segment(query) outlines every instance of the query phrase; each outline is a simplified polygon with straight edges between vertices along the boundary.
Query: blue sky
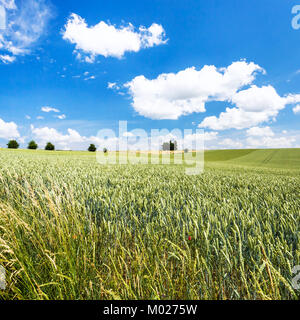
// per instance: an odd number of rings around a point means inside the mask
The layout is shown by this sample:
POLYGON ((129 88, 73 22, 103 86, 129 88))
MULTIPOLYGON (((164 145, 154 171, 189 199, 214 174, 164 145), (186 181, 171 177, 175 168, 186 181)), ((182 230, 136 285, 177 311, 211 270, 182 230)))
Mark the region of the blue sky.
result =
POLYGON ((300 2, 284 0, 241 0, 177 1, 173 0, 115 1, 89 0, 85 1, 29 0, 0 0, 6 14, 6 28, 0 31, 0 146, 5 147, 8 139, 16 138, 24 148, 31 139, 35 139, 42 148, 47 141, 53 141, 59 149, 86 149, 92 141, 102 147, 97 135, 98 130, 105 128, 117 129, 119 120, 128 120, 128 132, 138 127, 149 131, 153 129, 204 129, 206 133, 206 148, 217 149, 229 148, 300 147, 299 121, 300 117, 300 30, 292 28, 292 18, 297 23, 297 15, 292 13, 292 8, 300 2))

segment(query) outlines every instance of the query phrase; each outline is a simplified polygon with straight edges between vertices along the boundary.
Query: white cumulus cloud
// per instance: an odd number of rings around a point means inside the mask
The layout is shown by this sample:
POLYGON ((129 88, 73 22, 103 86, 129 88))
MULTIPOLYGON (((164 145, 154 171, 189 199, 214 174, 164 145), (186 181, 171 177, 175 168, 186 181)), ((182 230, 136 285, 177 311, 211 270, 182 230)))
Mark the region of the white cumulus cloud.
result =
POLYGON ((183 135, 181 131, 158 130, 158 135, 154 134, 151 140, 151 135, 142 130, 143 132, 137 129, 130 132, 126 132, 120 137, 114 134, 106 139, 99 136, 83 136, 76 130, 69 128, 66 133, 63 133, 54 128, 44 127, 36 128, 31 124, 31 130, 33 137, 41 147, 50 141, 56 146, 56 149, 65 150, 86 150, 91 143, 95 144, 98 149, 101 150, 106 147, 110 150, 117 150, 120 144, 120 150, 126 150, 121 147, 127 141, 128 150, 160 150, 163 143, 175 139, 178 143, 178 148, 182 150, 183 146, 186 147, 194 143, 198 139, 205 139, 205 141, 212 141, 217 139, 218 133, 216 132, 212 132, 183 135))
POLYGON ((51 142, 55 145, 56 149, 65 150, 87 150, 89 144, 93 143, 101 147, 105 141, 93 136, 89 137, 81 136, 79 132, 73 129, 69 128, 66 134, 64 134, 53 128, 46 127, 36 128, 31 124, 31 131, 33 135, 34 139, 36 139, 39 145, 42 146, 46 145, 47 142, 51 142))
POLYGON ((161 25, 154 23, 148 28, 142 26, 137 30, 131 23, 126 26, 117 27, 114 25, 101 21, 97 24, 93 26, 89 26, 83 18, 72 12, 63 30, 63 39, 75 44, 75 50, 79 59, 83 59, 87 62, 91 63, 95 61, 96 56, 101 55, 105 57, 109 57, 122 58, 126 52, 137 52, 144 48, 152 47, 158 45, 166 43, 165 36, 165 31, 161 25))
POLYGON ((271 85, 259 87, 253 84, 250 88, 240 91, 233 95, 230 102, 236 105, 232 108, 227 107, 225 112, 220 113, 219 117, 214 116, 206 117, 198 127, 205 128, 209 128, 215 130, 224 130, 233 128, 238 129, 245 129, 268 121, 275 120, 280 110, 284 109, 286 105, 300 100, 300 95, 289 95, 285 97, 281 97, 271 85))
POLYGON ((287 148, 292 147, 294 146, 294 142, 296 142, 296 139, 292 137, 264 137, 256 138, 250 137, 246 140, 247 142, 249 147, 255 147, 274 148, 287 148))
POLYGON ((218 142, 218 145, 223 149, 238 149, 243 148, 243 144, 242 142, 238 140, 234 140, 230 138, 226 138, 218 142))
POLYGON ((16 123, 12 122, 6 122, 0 118, 0 138, 4 139, 19 138, 20 136, 19 132, 18 131, 18 127, 16 123))
POLYGON ((298 105, 294 107, 293 110, 294 114, 300 114, 300 105, 298 105))
MULTIPOLYGON (((156 120, 169 119, 175 120, 182 116, 194 113, 206 112, 207 102, 218 101, 229 103, 226 109, 218 115, 205 117, 199 125, 200 128, 207 128, 212 130, 243 129, 254 127, 266 122, 276 121, 279 112, 288 105, 300 102, 300 94, 288 94, 284 96, 280 96, 272 85, 267 85, 259 87, 253 83, 259 72, 265 74, 265 70, 255 63, 242 60, 233 63, 226 68, 218 68, 212 65, 207 65, 199 70, 193 67, 174 73, 161 74, 156 79, 147 79, 143 74, 124 84, 132 99, 132 107, 139 115, 156 120)), ((120 90, 115 83, 109 83, 108 88, 120 90)), ((297 112, 297 106, 293 112, 297 112)))
POLYGON ((274 136, 274 133, 270 127, 253 127, 247 130, 247 134, 248 136, 263 137, 270 137, 274 136))
POLYGON ((41 145, 45 144, 50 141, 51 142, 55 144, 57 149, 72 149, 72 146, 75 150, 76 149, 76 145, 80 144, 85 141, 84 140, 76 130, 70 129, 67 130, 68 134, 63 134, 53 128, 44 127, 40 128, 36 128, 32 125, 31 128, 32 133, 39 143, 41 145))
POLYGON ((219 69, 214 66, 205 66, 199 70, 194 67, 188 68, 175 74, 176 73, 161 74, 156 79, 150 80, 143 76, 138 76, 124 86, 128 88, 133 101, 132 105, 135 111, 141 115, 153 119, 178 119, 180 116, 190 114, 194 112, 206 112, 205 103, 211 101, 226 101, 231 99, 236 93, 240 89, 246 85, 251 84, 255 78, 256 72, 264 70, 260 67, 252 62, 248 63, 244 61, 233 62, 229 67, 219 69))

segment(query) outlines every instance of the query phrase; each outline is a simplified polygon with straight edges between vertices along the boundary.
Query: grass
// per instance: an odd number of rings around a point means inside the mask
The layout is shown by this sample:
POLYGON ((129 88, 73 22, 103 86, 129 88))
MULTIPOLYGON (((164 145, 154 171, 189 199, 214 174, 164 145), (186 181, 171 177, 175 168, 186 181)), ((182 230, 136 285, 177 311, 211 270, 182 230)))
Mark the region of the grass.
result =
POLYGON ((205 154, 205 161, 209 162, 214 161, 226 161, 231 160, 245 156, 246 156, 254 152, 255 150, 248 149, 242 150, 244 149, 240 150, 219 150, 207 151, 205 154))
POLYGON ((300 149, 287 150, 254 150, 210 151, 205 154, 205 172, 197 176, 187 176, 183 166, 143 165, 99 165, 94 154, 83 152, 56 152, 12 150, 0 150, 0 264, 7 270, 7 289, 0 292, 0 298, 5 299, 299 299, 300 293, 292 288, 292 267, 300 264, 300 202, 299 198, 300 180, 300 149))

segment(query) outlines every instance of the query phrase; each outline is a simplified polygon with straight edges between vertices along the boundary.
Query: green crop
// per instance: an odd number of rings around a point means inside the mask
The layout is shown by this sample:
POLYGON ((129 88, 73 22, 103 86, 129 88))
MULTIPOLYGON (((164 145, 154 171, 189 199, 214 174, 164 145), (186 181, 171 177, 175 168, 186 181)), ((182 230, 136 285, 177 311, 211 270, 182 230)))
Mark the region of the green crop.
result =
POLYGON ((292 287, 292 267, 300 264, 300 173, 299 150, 285 150, 210 151, 206 153, 206 167, 203 175, 187 176, 182 165, 99 165, 95 155, 84 152, 57 152, 0 150, 0 264, 5 268, 7 275, 7 289, 0 292, 1 299, 299 299, 300 293, 292 287))

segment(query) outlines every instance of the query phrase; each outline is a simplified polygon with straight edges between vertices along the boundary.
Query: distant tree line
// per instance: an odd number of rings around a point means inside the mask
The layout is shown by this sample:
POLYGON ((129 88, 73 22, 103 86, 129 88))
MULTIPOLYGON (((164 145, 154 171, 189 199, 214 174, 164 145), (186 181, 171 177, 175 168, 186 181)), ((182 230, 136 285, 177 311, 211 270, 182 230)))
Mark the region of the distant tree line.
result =
MULTIPOLYGON (((162 148, 163 151, 175 151, 178 149, 178 145, 176 140, 171 140, 168 142, 163 143, 162 148)), ((10 140, 7 145, 9 149, 18 149, 19 147, 19 143, 15 140, 10 140)), ((35 150, 39 148, 36 142, 32 140, 28 143, 28 147, 27 148, 31 150, 35 150)), ((48 142, 45 147, 45 150, 49 151, 53 151, 55 150, 55 146, 50 142, 48 142)), ((96 152, 97 150, 96 146, 94 144, 90 144, 89 148, 88 149, 89 152, 96 152)), ((105 154, 108 153, 108 149, 104 147, 103 151, 105 154)))
MULTIPOLYGON (((18 149, 20 145, 19 144, 16 140, 10 140, 7 145, 8 147, 8 149, 18 149)), ((33 140, 29 142, 27 148, 30 150, 34 150, 38 149, 38 144, 33 140)), ((55 149, 55 145, 50 142, 48 142, 45 147, 44 149, 48 151, 54 151, 55 149)), ((97 150, 96 146, 94 144, 90 144, 89 148, 88 149, 89 152, 96 152, 97 150)), ((104 147, 103 151, 104 153, 108 153, 108 149, 104 147)))
MULTIPOLYGON (((19 144, 16 140, 10 140, 7 145, 8 147, 8 149, 18 149, 20 145, 19 144)), ((33 140, 28 143, 27 149, 31 150, 35 150, 38 149, 38 144, 33 140)), ((52 143, 48 142, 45 147, 45 150, 55 150, 55 146, 52 143)))

